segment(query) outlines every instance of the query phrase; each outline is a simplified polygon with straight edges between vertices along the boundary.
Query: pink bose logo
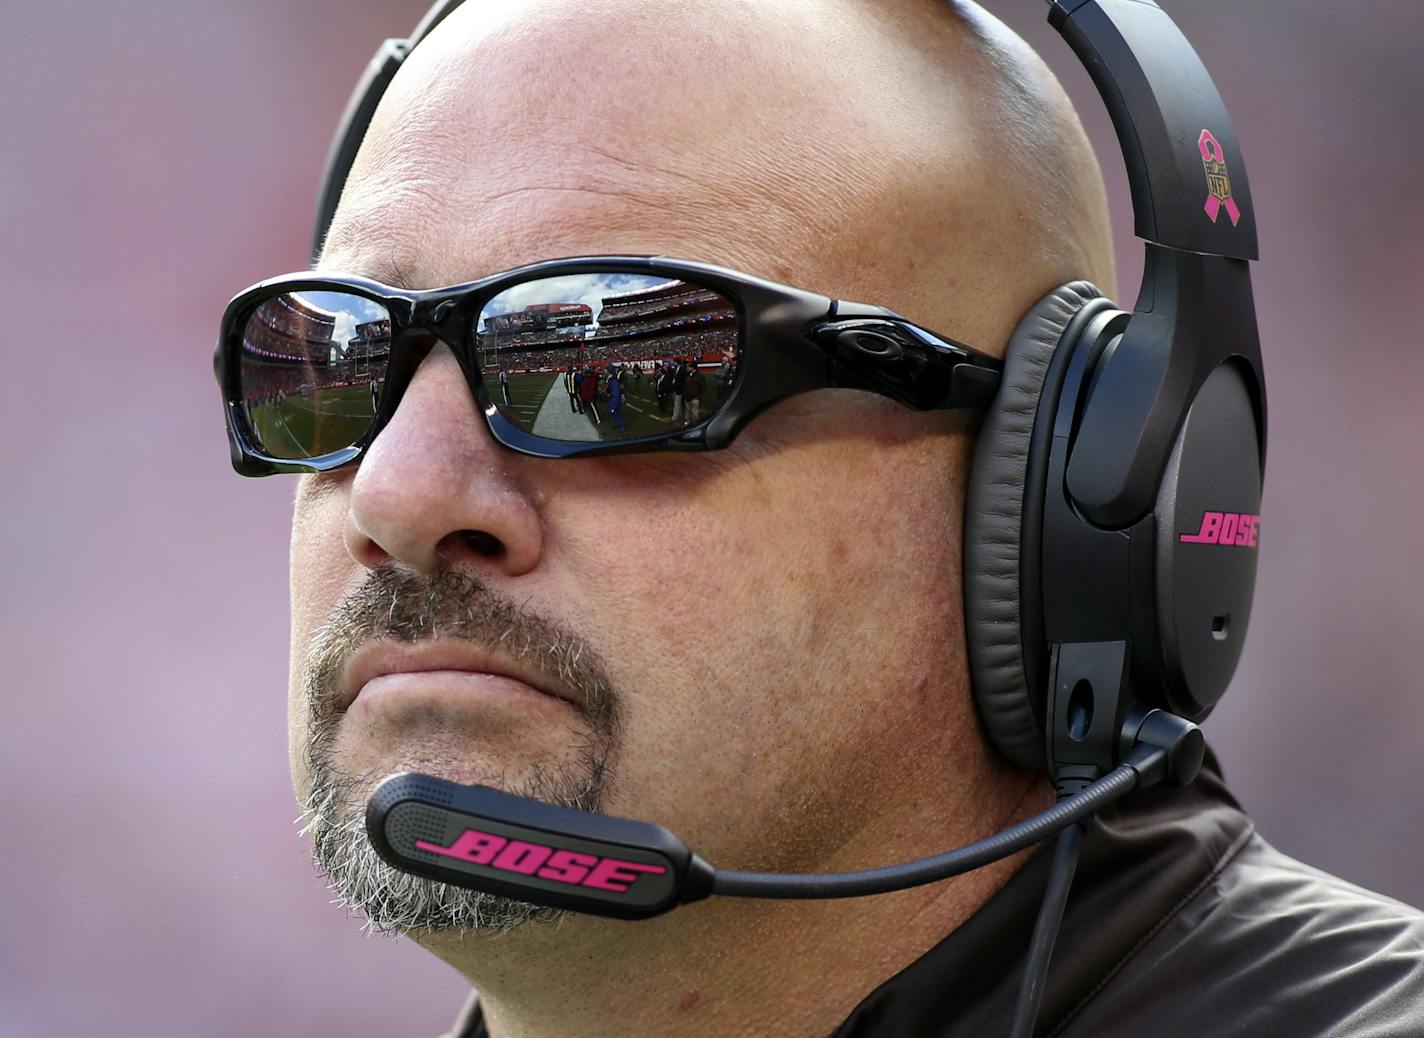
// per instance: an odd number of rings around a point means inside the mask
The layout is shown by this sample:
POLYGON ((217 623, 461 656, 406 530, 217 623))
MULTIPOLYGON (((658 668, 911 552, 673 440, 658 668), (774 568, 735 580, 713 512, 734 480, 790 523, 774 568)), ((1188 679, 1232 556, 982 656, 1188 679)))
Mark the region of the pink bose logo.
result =
POLYGON ((1214 544, 1255 548, 1257 544, 1260 516, 1256 514, 1243 514, 1206 511, 1199 530, 1196 534, 1181 534, 1178 540, 1183 543, 1214 544))
POLYGON ((415 848, 422 850, 520 875, 533 876, 562 883, 617 893, 626 893, 642 874, 663 874, 668 871, 664 866, 628 861, 567 850, 468 829, 448 847, 421 840, 415 841, 415 848))

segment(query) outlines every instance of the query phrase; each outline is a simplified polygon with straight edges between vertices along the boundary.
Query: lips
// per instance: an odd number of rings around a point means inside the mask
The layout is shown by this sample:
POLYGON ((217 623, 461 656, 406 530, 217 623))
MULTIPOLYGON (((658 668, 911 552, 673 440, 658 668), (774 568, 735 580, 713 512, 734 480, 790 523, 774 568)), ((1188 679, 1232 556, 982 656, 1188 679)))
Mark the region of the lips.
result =
POLYGON ((352 654, 345 665, 337 708, 341 711, 348 709, 369 683, 390 676, 448 673, 492 676, 517 682, 540 694, 578 706, 578 701, 571 691, 542 672, 523 663, 502 649, 457 640, 436 638, 409 643, 386 639, 367 642, 352 654))

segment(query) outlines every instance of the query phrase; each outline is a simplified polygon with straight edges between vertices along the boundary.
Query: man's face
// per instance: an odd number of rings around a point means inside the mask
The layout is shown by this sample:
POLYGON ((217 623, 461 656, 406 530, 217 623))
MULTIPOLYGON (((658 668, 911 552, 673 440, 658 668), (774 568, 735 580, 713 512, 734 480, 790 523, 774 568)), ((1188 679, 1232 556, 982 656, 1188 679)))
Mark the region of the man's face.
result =
MULTIPOLYGON (((408 769, 663 823, 719 867, 785 869, 832 866, 878 844, 882 821, 944 775, 945 761, 980 748, 966 691, 959 600, 959 521, 969 425, 962 416, 913 412, 883 398, 850 391, 818 391, 775 405, 724 451, 548 461, 514 454, 491 442, 452 355, 436 345, 358 469, 302 479, 293 520, 290 748, 296 792, 327 829, 359 828, 365 794, 387 773, 408 769)), ((677 79, 704 87, 679 97, 656 67, 572 60, 550 79, 551 47, 611 47, 621 40, 617 4, 575 34, 541 19, 539 48, 484 5, 467 5, 421 47, 385 98, 347 186, 321 267, 435 288, 558 255, 662 253, 721 263, 828 294, 886 304, 970 340, 988 329, 994 343, 1021 306, 1014 293, 980 300, 949 327, 919 311, 910 231, 879 249, 854 228, 884 228, 882 208, 903 212, 894 188, 864 182, 890 149, 913 161, 924 140, 899 111, 868 111, 859 80, 827 79, 824 67, 791 68, 777 33, 827 31, 812 9, 761 24, 692 26, 677 79), (781 126, 825 126, 849 112, 869 138, 861 155, 847 132, 848 171, 827 166, 820 138, 794 139, 781 126), (776 69, 777 78, 745 77, 696 48, 697 32, 716 30, 725 50, 776 69), (771 114, 728 101, 748 89, 771 114)), ((579 5, 548 4, 549 13, 579 19, 579 5)), ((1013 262, 1008 233, 996 245, 1013 262)), ((678 4, 668 17, 697 20, 678 4)))
POLYGON ((305 478, 298 495, 293 540, 292 755, 298 793, 309 798, 315 772, 336 800, 323 809, 353 818, 380 777, 408 769, 665 823, 714 861, 786 869, 829 853, 875 809, 877 776, 887 758, 928 723, 949 727, 950 701, 927 692, 951 686, 950 631, 925 644, 924 619, 955 617, 954 437, 936 420, 869 396, 830 392, 788 403, 757 419, 731 449, 716 454, 626 456, 601 460, 553 461, 512 456, 489 440, 452 358, 441 350, 427 358, 392 420, 357 472, 305 478))

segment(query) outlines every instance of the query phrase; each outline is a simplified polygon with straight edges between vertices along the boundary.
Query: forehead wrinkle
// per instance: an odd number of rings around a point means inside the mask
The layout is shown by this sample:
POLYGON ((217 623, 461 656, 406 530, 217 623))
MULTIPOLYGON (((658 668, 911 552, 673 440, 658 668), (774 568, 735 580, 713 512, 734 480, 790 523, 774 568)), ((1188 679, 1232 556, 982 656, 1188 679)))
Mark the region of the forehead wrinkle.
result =
MULTIPOLYGON (((491 182, 480 169, 444 160, 414 159, 403 149, 381 146, 343 197, 321 265, 327 270, 360 256, 369 275, 388 282, 425 287, 465 282, 526 262, 577 254, 662 253, 717 262, 784 279, 790 255, 802 253, 824 223, 832 231, 825 215, 844 208, 825 204, 827 194, 807 197, 802 179, 756 159, 717 164, 658 164, 596 145, 561 162, 538 165, 534 178, 518 172, 491 182)), ((840 193, 846 202, 864 191, 848 184, 840 193)))
POLYGON ((858 214, 885 213, 883 197, 903 179, 906 165, 929 166, 906 152, 815 137, 791 140, 775 155, 764 148, 735 146, 700 154, 639 154, 625 142, 567 141, 556 147, 535 138, 525 150, 509 149, 511 161, 458 161, 470 143, 450 134, 450 150, 432 155, 413 146, 413 124, 402 119, 385 134, 374 132, 333 223, 328 253, 371 254, 373 241, 380 241, 381 268, 405 270, 410 284, 455 284, 527 262, 563 256, 628 252, 667 254, 722 263, 783 281, 795 281, 799 269, 802 287, 831 291, 844 279, 832 273, 822 275, 815 261, 858 214))
MULTIPOLYGON (((449 161, 436 150, 391 150, 379 133, 367 133, 371 148, 364 142, 343 190, 324 244, 322 266, 332 252, 363 252, 374 242, 390 242, 386 248, 393 256, 405 253, 425 233, 445 204, 446 185, 450 176, 449 161)), ((386 264, 399 270, 402 264, 386 264)))

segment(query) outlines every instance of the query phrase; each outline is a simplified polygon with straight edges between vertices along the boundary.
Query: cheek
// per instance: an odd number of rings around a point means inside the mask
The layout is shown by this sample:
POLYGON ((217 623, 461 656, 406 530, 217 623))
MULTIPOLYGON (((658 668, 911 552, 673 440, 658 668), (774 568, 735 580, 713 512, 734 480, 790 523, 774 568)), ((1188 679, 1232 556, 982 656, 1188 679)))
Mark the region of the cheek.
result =
POLYGON ((306 654, 313 635, 360 574, 344 545, 343 528, 348 506, 349 476, 302 476, 295 499, 290 554, 290 606, 291 612, 288 705, 289 758, 299 794, 304 789, 305 771, 301 756, 306 746, 306 708, 303 693, 306 654))
POLYGON ((331 607, 345 591, 352 574, 359 569, 345 547, 343 532, 348 509, 351 477, 313 476, 302 476, 295 500, 290 551, 290 584, 293 631, 310 631, 324 621, 331 607))
MULTIPOLYGON (((887 754, 914 743, 917 730, 944 725, 951 665, 957 605, 957 516, 953 472, 927 473, 927 448, 873 451, 875 463, 858 460, 833 443, 818 443, 731 466, 696 484, 667 489, 655 479, 619 498, 582 499, 556 526, 588 533, 564 538, 565 558, 578 572, 570 584, 584 589, 572 618, 602 647, 629 702, 618 797, 648 816, 674 819, 688 838, 725 828, 727 798, 744 805, 744 834, 780 827, 789 803, 816 815, 814 800, 844 803, 846 787, 866 788, 887 754)), ((740 841, 733 833, 722 833, 731 852, 740 841)), ((829 837, 824 815, 814 824, 829 837)))

